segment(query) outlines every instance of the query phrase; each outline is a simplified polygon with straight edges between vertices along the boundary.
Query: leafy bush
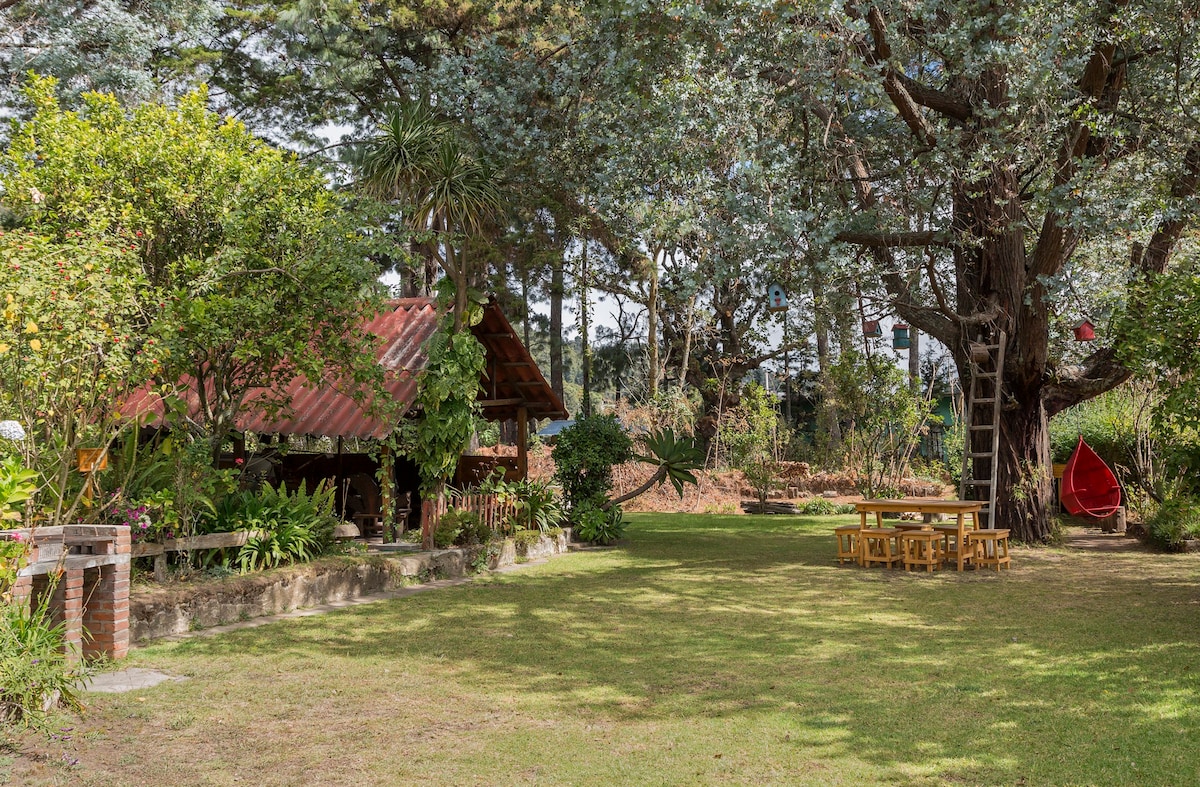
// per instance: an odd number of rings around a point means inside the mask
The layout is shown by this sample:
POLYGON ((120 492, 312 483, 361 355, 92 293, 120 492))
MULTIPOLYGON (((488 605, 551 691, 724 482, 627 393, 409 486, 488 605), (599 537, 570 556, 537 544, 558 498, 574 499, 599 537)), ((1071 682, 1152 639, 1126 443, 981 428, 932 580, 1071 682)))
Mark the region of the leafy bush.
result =
POLYGON ((584 506, 574 512, 572 518, 575 524, 574 535, 581 540, 601 544, 609 544, 619 539, 624 535, 627 525, 623 518, 623 514, 619 506, 615 506, 606 511, 596 507, 584 506))
POLYGON ((81 710, 77 692, 87 673, 85 665, 71 663, 64 648, 65 623, 53 624, 48 593, 41 603, 30 609, 25 603, 0 602, 0 728, 46 730, 49 709, 55 701, 75 710, 81 710))
POLYGON ((511 522, 506 523, 509 530, 524 529, 537 529, 543 531, 558 526, 566 517, 566 512, 554 488, 545 480, 530 480, 506 481, 504 468, 498 467, 476 488, 480 493, 496 495, 502 502, 511 502, 515 510, 511 522))
POLYGON ((1172 497, 1161 504, 1156 512, 1147 522, 1147 531, 1151 542, 1162 549, 1175 550, 1180 548, 1186 540, 1200 538, 1200 501, 1184 497, 1172 497))
MULTIPOLYGON (((438 533, 443 527, 447 528, 447 532, 452 529, 456 531, 449 543, 461 546, 472 546, 486 544, 492 539, 492 533, 491 528, 482 522, 477 513, 451 508, 444 513, 439 521, 438 533)), ((439 538, 435 532, 435 544, 439 538)))
POLYGON ((515 532, 513 538, 518 552, 522 552, 527 551, 529 547, 539 542, 542 536, 542 532, 538 530, 522 529, 515 532))
POLYGON ((779 486, 779 440, 780 422, 774 399, 762 386, 752 383, 746 387, 739 404, 727 412, 722 420, 718 438, 727 451, 730 465, 742 471, 756 492, 760 502, 765 502, 771 491, 779 486))
POLYGON ((28 546, 19 532, 13 539, 0 539, 0 600, 8 601, 7 594, 14 583, 18 573, 27 563, 28 546))
POLYGON ((885 354, 864 355, 855 351, 846 351, 830 369, 839 415, 844 421, 842 429, 845 466, 860 468, 859 490, 867 497, 892 497, 898 495, 900 484, 929 424, 941 421, 940 417, 932 413, 933 404, 928 398, 912 390, 908 378, 885 354))
POLYGON ((577 512, 581 507, 589 506, 597 509, 606 502, 613 485, 612 467, 633 458, 632 441, 613 416, 598 415, 580 419, 560 433, 552 455, 556 468, 554 477, 561 487, 573 521, 578 525, 577 512))
POLYGON ((455 541, 461 533, 461 529, 454 519, 448 519, 443 515, 433 533, 433 539, 435 548, 440 549, 447 549, 454 545, 455 541))
POLYGON ((535 481, 526 480, 516 482, 516 524, 518 528, 529 529, 536 529, 544 533, 556 528, 566 519, 567 513, 557 493, 546 480, 535 481))
POLYGON ((37 490, 37 473, 24 468, 18 457, 7 457, 0 465, 0 523, 18 521, 23 517, 21 511, 25 503, 33 497, 37 490))

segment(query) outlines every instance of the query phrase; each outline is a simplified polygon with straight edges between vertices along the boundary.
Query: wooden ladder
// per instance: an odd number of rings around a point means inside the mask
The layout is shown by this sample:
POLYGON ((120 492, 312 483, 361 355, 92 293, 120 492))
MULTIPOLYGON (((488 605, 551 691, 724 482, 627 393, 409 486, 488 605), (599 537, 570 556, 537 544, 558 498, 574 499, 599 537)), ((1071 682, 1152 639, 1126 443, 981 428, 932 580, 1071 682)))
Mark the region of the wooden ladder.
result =
POLYGON ((986 502, 978 514, 979 527, 995 528, 992 514, 995 508, 997 477, 997 456, 999 448, 999 430, 1003 383, 1003 373, 1007 339, 1006 332, 1000 331, 995 344, 973 342, 970 347, 969 366, 971 376, 964 416, 965 437, 959 493, 960 499, 980 500, 986 502))

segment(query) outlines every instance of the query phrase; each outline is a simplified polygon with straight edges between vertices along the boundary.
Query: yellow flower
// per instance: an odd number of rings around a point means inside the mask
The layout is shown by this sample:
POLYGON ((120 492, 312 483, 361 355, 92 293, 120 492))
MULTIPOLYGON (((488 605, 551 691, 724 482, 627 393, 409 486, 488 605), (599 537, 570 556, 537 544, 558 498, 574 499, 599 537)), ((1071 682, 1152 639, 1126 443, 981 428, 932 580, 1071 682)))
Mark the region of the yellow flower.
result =
POLYGON ((7 343, 0 343, 0 354, 6 354, 10 347, 7 343))
POLYGON ((40 340, 35 338, 36 339, 31 339, 29 343, 31 348, 35 351, 40 351, 41 347, 41 343, 40 340))
POLYGON ((28 334, 34 334, 38 333, 39 329, 37 324, 31 320, 27 324, 25 327, 24 332, 28 334))

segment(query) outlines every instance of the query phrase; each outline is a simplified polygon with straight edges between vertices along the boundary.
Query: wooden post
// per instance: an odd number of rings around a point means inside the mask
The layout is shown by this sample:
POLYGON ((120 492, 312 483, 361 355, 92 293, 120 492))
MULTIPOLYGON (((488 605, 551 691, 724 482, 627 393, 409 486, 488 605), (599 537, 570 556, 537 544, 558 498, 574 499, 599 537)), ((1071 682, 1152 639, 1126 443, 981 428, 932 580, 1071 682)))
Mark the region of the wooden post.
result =
POLYGON ((526 406, 520 406, 517 411, 517 437, 518 459, 518 474, 519 480, 526 480, 528 476, 528 463, 527 446, 529 438, 528 431, 528 412, 526 406))
POLYGON ((383 543, 392 543, 395 539, 396 512, 395 497, 395 480, 393 459, 389 445, 382 445, 381 450, 380 465, 382 532, 383 543))

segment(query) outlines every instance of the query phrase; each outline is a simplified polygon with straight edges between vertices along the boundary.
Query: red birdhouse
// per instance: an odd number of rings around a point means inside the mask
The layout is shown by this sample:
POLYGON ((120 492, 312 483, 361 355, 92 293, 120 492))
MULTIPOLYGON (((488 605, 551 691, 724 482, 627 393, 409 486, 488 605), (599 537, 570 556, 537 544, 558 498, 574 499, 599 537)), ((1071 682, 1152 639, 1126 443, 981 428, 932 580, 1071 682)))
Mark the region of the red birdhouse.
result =
POLYGON ((863 326, 864 336, 871 338, 883 337, 880 321, 876 320, 871 320, 869 321, 863 321, 863 326))
POLYGON ((1093 341, 1095 338, 1095 326, 1089 321, 1085 319, 1074 328, 1074 334, 1075 340, 1080 342, 1093 341))

